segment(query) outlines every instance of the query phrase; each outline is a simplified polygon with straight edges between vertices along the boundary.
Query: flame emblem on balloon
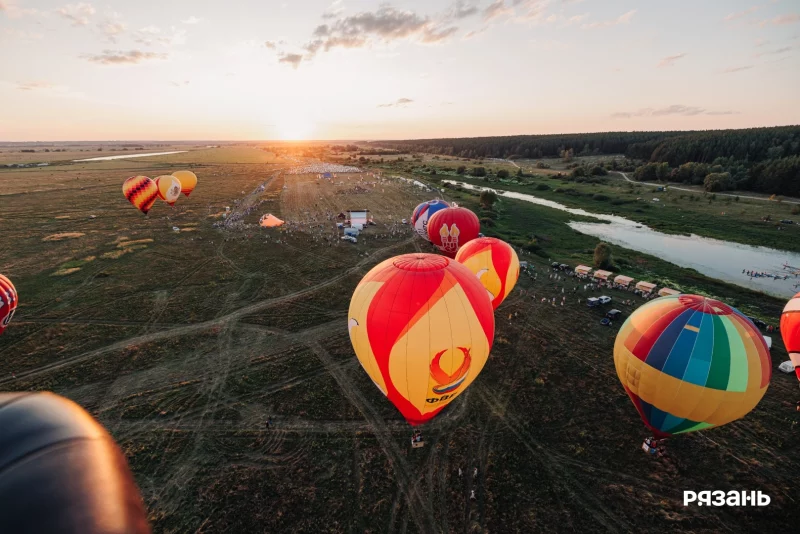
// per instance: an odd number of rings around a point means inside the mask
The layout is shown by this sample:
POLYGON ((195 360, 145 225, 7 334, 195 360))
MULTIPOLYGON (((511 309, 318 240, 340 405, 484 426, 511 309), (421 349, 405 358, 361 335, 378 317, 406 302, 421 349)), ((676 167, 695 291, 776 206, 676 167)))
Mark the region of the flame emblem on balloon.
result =
POLYGON ((445 222, 440 229, 439 233, 441 237, 441 249, 445 252, 455 254, 459 248, 459 242, 458 238, 460 234, 457 224, 453 223, 449 229, 445 222))
POLYGON ((465 347, 457 347, 462 353, 464 358, 462 363, 452 374, 448 374, 440 367, 440 359, 449 349, 445 349, 437 353, 431 362, 430 367, 430 374, 432 379, 439 385, 432 387, 433 392, 439 395, 445 394, 455 390, 466 380, 471 363, 470 349, 465 347))

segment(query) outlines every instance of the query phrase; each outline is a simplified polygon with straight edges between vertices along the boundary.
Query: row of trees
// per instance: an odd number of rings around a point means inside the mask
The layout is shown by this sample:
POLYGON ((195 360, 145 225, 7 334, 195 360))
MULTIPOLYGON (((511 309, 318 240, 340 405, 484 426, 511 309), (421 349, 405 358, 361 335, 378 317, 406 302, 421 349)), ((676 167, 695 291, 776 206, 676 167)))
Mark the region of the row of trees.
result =
POLYGON ((800 156, 790 156, 751 164, 732 158, 718 158, 711 164, 695 162, 689 162, 673 168, 667 162, 655 163, 648 163, 637 168, 633 175, 635 180, 648 182, 657 181, 679 182, 696 185, 703 185, 706 191, 713 192, 732 190, 741 190, 800 197, 800 156))
POLYGON ((604 154, 624 154, 631 158, 653 162, 665 162, 675 167, 688 162, 710 163, 719 158, 731 158, 752 163, 800 155, 800 126, 779 127, 726 130, 664 132, 617 132, 524 136, 389 141, 376 141, 374 145, 398 150, 422 152, 472 158, 561 158, 568 161, 577 156, 604 154))

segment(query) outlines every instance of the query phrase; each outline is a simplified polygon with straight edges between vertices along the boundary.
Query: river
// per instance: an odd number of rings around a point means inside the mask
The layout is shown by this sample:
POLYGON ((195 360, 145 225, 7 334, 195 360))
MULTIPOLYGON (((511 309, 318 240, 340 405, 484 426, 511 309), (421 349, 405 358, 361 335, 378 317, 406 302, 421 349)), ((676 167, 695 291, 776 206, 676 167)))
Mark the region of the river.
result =
POLYGON ((103 161, 107 161, 121 159, 136 158, 150 156, 155 156, 176 154, 189 152, 187 151, 172 151, 168 152, 151 153, 139 154, 119 155, 98 157, 85 159, 73 160, 73 162, 84 162, 103 161))
MULTIPOLYGON (((568 223, 570 227, 580 232, 629 249, 649 254, 686 268, 692 268, 705 275, 744 287, 776 296, 789 297, 800 291, 795 285, 800 283, 800 277, 783 268, 785 264, 800 267, 800 254, 764 247, 752 246, 693 235, 686 236, 662 233, 632 220, 617 216, 588 212, 582 209, 570 208, 560 203, 521 193, 491 189, 501 196, 525 201, 574 214, 606 221, 605 223, 573 222, 568 223), (754 270, 781 276, 788 275, 786 280, 761 277, 751 277, 741 271, 754 270)), ((447 183, 459 185, 467 189, 480 190, 488 189, 450 180, 442 180, 447 183)))

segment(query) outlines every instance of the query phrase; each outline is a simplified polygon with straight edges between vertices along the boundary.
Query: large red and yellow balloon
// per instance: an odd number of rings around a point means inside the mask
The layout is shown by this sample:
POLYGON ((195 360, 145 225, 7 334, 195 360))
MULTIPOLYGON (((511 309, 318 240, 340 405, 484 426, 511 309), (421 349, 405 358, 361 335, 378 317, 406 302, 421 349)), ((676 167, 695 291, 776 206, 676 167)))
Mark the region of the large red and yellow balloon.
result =
POLYGON ((469 270, 456 262, 442 256, 418 253, 398 256, 385 261, 373 268, 358 285, 352 297, 349 310, 349 334, 358 359, 374 383, 397 408, 410 424, 415 425, 429 421, 466 389, 477 378, 487 360, 494 338, 494 319, 492 307, 481 284, 469 270))
POLYGON ((490 237, 482 237, 470 241, 461 247, 456 256, 456 261, 467 267, 480 281, 488 293, 494 309, 498 307, 505 299, 518 281, 520 269, 519 259, 513 247, 501 240, 490 237))
POLYGON ((198 181, 197 177, 194 172, 188 171, 175 171, 172 175, 178 179, 181 185, 181 192, 185 194, 188 197, 195 188, 198 181))
POLYGON ((458 206, 454 206, 439 210, 430 217, 427 224, 427 230, 430 241, 443 253, 450 257, 454 258, 460 247, 466 243, 478 237, 480 230, 480 223, 478 218, 471 210, 458 206))
POLYGON ((618 377, 647 427, 658 437, 701 430, 725 424, 743 417, 757 405, 767 390, 771 376, 771 360, 764 337, 750 320, 739 311, 717 300, 695 295, 677 295, 659 298, 646 304, 634 312, 621 327, 615 342, 614 357, 618 377))
POLYGON ((122 191, 126 198, 136 207, 145 214, 147 214, 158 197, 159 190, 154 181, 148 177, 144 176, 136 176, 128 178, 123 184, 122 191))
POLYGON ((18 294, 12 282, 4 275, 0 274, 0 334, 2 334, 12 319, 18 304, 18 294))
POLYGON ((794 366, 797 377, 800 379, 800 293, 798 293, 786 304, 781 317, 780 328, 783 341, 791 361, 794 366))
POLYGON ((163 175, 158 177, 154 180, 158 190, 158 194, 159 198, 171 206, 173 206, 178 199, 181 192, 181 183, 174 175, 163 175))

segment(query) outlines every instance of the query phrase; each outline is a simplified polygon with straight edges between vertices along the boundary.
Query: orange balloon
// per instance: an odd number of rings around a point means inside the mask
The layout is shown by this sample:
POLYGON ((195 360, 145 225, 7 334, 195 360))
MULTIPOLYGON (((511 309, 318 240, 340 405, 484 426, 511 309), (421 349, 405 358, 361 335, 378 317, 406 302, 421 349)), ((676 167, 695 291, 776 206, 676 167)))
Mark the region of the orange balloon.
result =
POLYGON ((495 310, 503 302, 518 281, 520 267, 518 257, 514 249, 507 243, 498 239, 490 237, 482 237, 468 242, 459 249, 455 259, 475 274, 487 291, 495 310))

